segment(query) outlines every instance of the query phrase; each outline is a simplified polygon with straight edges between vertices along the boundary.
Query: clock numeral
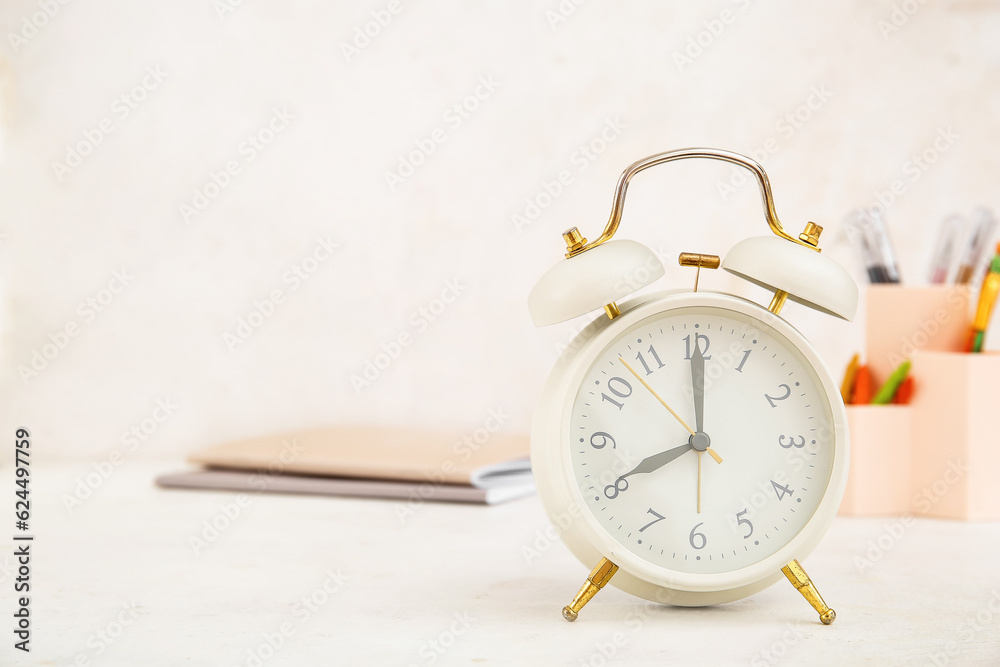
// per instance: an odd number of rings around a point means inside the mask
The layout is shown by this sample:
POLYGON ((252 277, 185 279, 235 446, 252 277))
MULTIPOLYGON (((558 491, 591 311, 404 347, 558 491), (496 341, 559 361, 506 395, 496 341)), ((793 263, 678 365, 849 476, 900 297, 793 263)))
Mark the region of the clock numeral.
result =
MULTIPOLYGON (((611 393, 620 398, 626 398, 632 394, 632 387, 625 379, 616 376, 608 379, 608 388, 611 393), (616 388, 616 382, 621 385, 623 389, 616 388)), ((602 400, 610 402, 620 410, 623 408, 623 403, 618 401, 602 392, 602 400)))
POLYGON ((748 533, 744 535, 744 539, 748 539, 753 533, 753 526, 750 520, 745 518, 741 518, 743 515, 748 513, 748 510, 744 509, 744 510, 736 514, 737 522, 738 525, 744 524, 749 528, 748 533))
POLYGON ((594 449, 602 449, 610 442, 613 449, 616 449, 616 443, 614 438, 609 433, 603 432, 595 432, 590 439, 590 443, 594 449), (599 437, 603 438, 599 444, 594 440, 599 437))
POLYGON ((771 479, 771 484, 775 491, 779 501, 783 499, 786 495, 790 496, 793 495, 793 491, 787 486, 783 486, 772 480, 771 479))
MULTIPOLYGON (((709 360, 711 359, 711 355, 707 354, 710 345, 710 341, 707 335, 698 333, 699 334, 695 334, 695 343, 701 351, 704 359, 709 360), (702 345, 701 341, 705 341, 702 345)), ((688 335, 683 339, 685 342, 685 360, 691 360, 691 340, 692 336, 688 335)))
POLYGON ((695 531, 705 522, 703 522, 694 526, 694 527, 689 535, 689 542, 693 548, 700 550, 706 546, 707 542, 707 537, 702 533, 695 531), (696 544, 695 542, 697 538, 700 538, 700 545, 696 544))
POLYGON ((648 528, 659 521, 660 521, 666 518, 655 511, 651 508, 649 508, 646 514, 651 514, 657 518, 645 525, 639 529, 639 532, 643 532, 648 528))
POLYGON ((796 448, 803 448, 805 445, 805 437, 802 435, 798 436, 800 442, 795 442, 795 436, 787 436, 788 440, 788 444, 784 443, 786 436, 782 435, 778 438, 778 443, 781 448, 789 449, 793 447, 796 448))
POLYGON ((752 350, 744 350, 742 359, 738 365, 735 370, 742 373, 742 369, 748 358, 752 350))
POLYGON ((627 479, 619 478, 613 484, 606 486, 604 490, 605 496, 609 499, 614 499, 618 497, 619 493, 626 491, 629 486, 627 479))
POLYGON ((791 389, 789 385, 785 384, 781 384, 778 388, 784 388, 784 395, 780 396, 771 396, 765 393, 765 397, 772 408, 777 407, 775 401, 781 401, 785 400, 789 397, 791 393, 791 389))
MULTIPOLYGON (((665 365, 660 359, 653 346, 651 345, 648 351, 655 361, 657 365, 657 368, 661 368, 665 365)), ((641 352, 637 354, 637 359, 642 365, 646 372, 646 375, 649 375, 653 372, 648 365, 645 360, 641 352)))

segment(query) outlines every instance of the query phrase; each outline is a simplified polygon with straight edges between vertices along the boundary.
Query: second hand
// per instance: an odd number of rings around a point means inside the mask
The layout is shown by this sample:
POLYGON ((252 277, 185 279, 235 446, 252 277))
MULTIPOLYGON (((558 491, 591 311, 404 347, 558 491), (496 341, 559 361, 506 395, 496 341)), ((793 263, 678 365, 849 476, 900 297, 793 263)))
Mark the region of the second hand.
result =
POLYGON ((697 498, 697 513, 700 513, 701 503, 700 504, 701 488, 701 453, 699 450, 698 455, 698 463, 697 498))
POLYGON ((692 436, 696 434, 673 409, 648 385, 624 359, 623 357, 619 357, 621 362, 635 377, 675 418, 692 436))
MULTIPOLYGON (((676 419, 692 436, 697 434, 687 424, 639 375, 622 357, 618 357, 621 362, 631 373, 676 419)), ((722 463, 722 458, 710 446, 706 450, 715 459, 717 463, 722 463)))

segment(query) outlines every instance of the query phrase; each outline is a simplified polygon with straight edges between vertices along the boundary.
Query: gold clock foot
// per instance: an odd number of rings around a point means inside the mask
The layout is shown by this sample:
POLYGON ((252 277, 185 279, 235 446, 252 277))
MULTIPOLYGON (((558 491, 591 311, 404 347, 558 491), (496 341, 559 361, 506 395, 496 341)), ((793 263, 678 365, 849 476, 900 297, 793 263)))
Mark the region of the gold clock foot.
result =
POLYGON ((831 625, 836 618, 836 612, 828 606, 805 571, 797 560, 792 561, 781 570, 792 584, 819 614, 821 622, 825 625, 831 625))
POLYGON ((562 613, 564 618, 571 622, 576 620, 579 612, 610 580, 618 570, 618 566, 605 558, 603 558, 593 570, 585 583, 569 605, 563 608, 562 613))

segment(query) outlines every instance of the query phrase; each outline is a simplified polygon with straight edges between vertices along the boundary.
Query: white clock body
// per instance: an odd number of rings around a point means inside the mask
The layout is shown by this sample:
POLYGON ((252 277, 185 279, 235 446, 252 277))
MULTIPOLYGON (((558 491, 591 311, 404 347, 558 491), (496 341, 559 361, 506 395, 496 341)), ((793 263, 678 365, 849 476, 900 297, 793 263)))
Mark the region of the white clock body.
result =
POLYGON ((822 538, 837 512, 846 483, 849 444, 845 409, 835 382, 815 350, 793 326, 755 303, 730 295, 711 292, 669 291, 637 298, 620 306, 621 314, 611 321, 602 316, 581 332, 562 355, 543 389, 532 430, 532 461, 539 496, 568 549, 589 568, 605 557, 621 568, 610 583, 631 594, 673 605, 698 606, 734 601, 765 588, 781 577, 781 568, 794 559, 804 559, 822 538), (691 355, 701 352, 705 360, 703 430, 722 463, 691 447, 652 472, 627 474, 650 456, 689 444, 690 434, 649 389, 653 391, 695 430, 691 355), (622 361, 649 385, 648 390, 622 361))

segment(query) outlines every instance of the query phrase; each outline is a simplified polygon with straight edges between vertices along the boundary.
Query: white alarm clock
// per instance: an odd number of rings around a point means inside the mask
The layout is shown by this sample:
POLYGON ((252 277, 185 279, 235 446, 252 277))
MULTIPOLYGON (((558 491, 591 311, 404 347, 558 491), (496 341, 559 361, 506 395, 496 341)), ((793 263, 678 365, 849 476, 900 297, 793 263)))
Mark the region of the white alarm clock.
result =
POLYGON ((654 155, 631 165, 619 179, 610 220, 600 237, 589 243, 575 227, 564 233, 567 255, 541 278, 529 297, 529 310, 536 326, 550 325, 602 308, 605 312, 581 332, 561 357, 544 387, 532 430, 532 464, 541 500, 571 552, 594 571, 563 614, 570 622, 606 583, 643 598, 684 607, 731 602, 761 590, 785 575, 815 608, 826 625, 836 618, 799 564, 821 539, 836 514, 846 483, 849 444, 844 404, 833 378, 808 340, 778 314, 787 298, 849 321, 857 307, 857 286, 842 267, 818 251, 821 227, 810 222, 798 238, 786 234, 775 213, 769 182, 761 165, 743 155, 714 149, 686 149, 654 155), (681 253, 680 264, 698 268, 722 268, 775 292, 768 308, 730 294, 698 291, 698 273, 692 290, 672 290, 619 301, 665 274, 654 252, 631 240, 612 240, 620 222, 628 183, 637 172, 669 161, 698 157, 724 160, 750 169, 758 179, 771 235, 738 242, 723 261, 712 255, 681 253))

